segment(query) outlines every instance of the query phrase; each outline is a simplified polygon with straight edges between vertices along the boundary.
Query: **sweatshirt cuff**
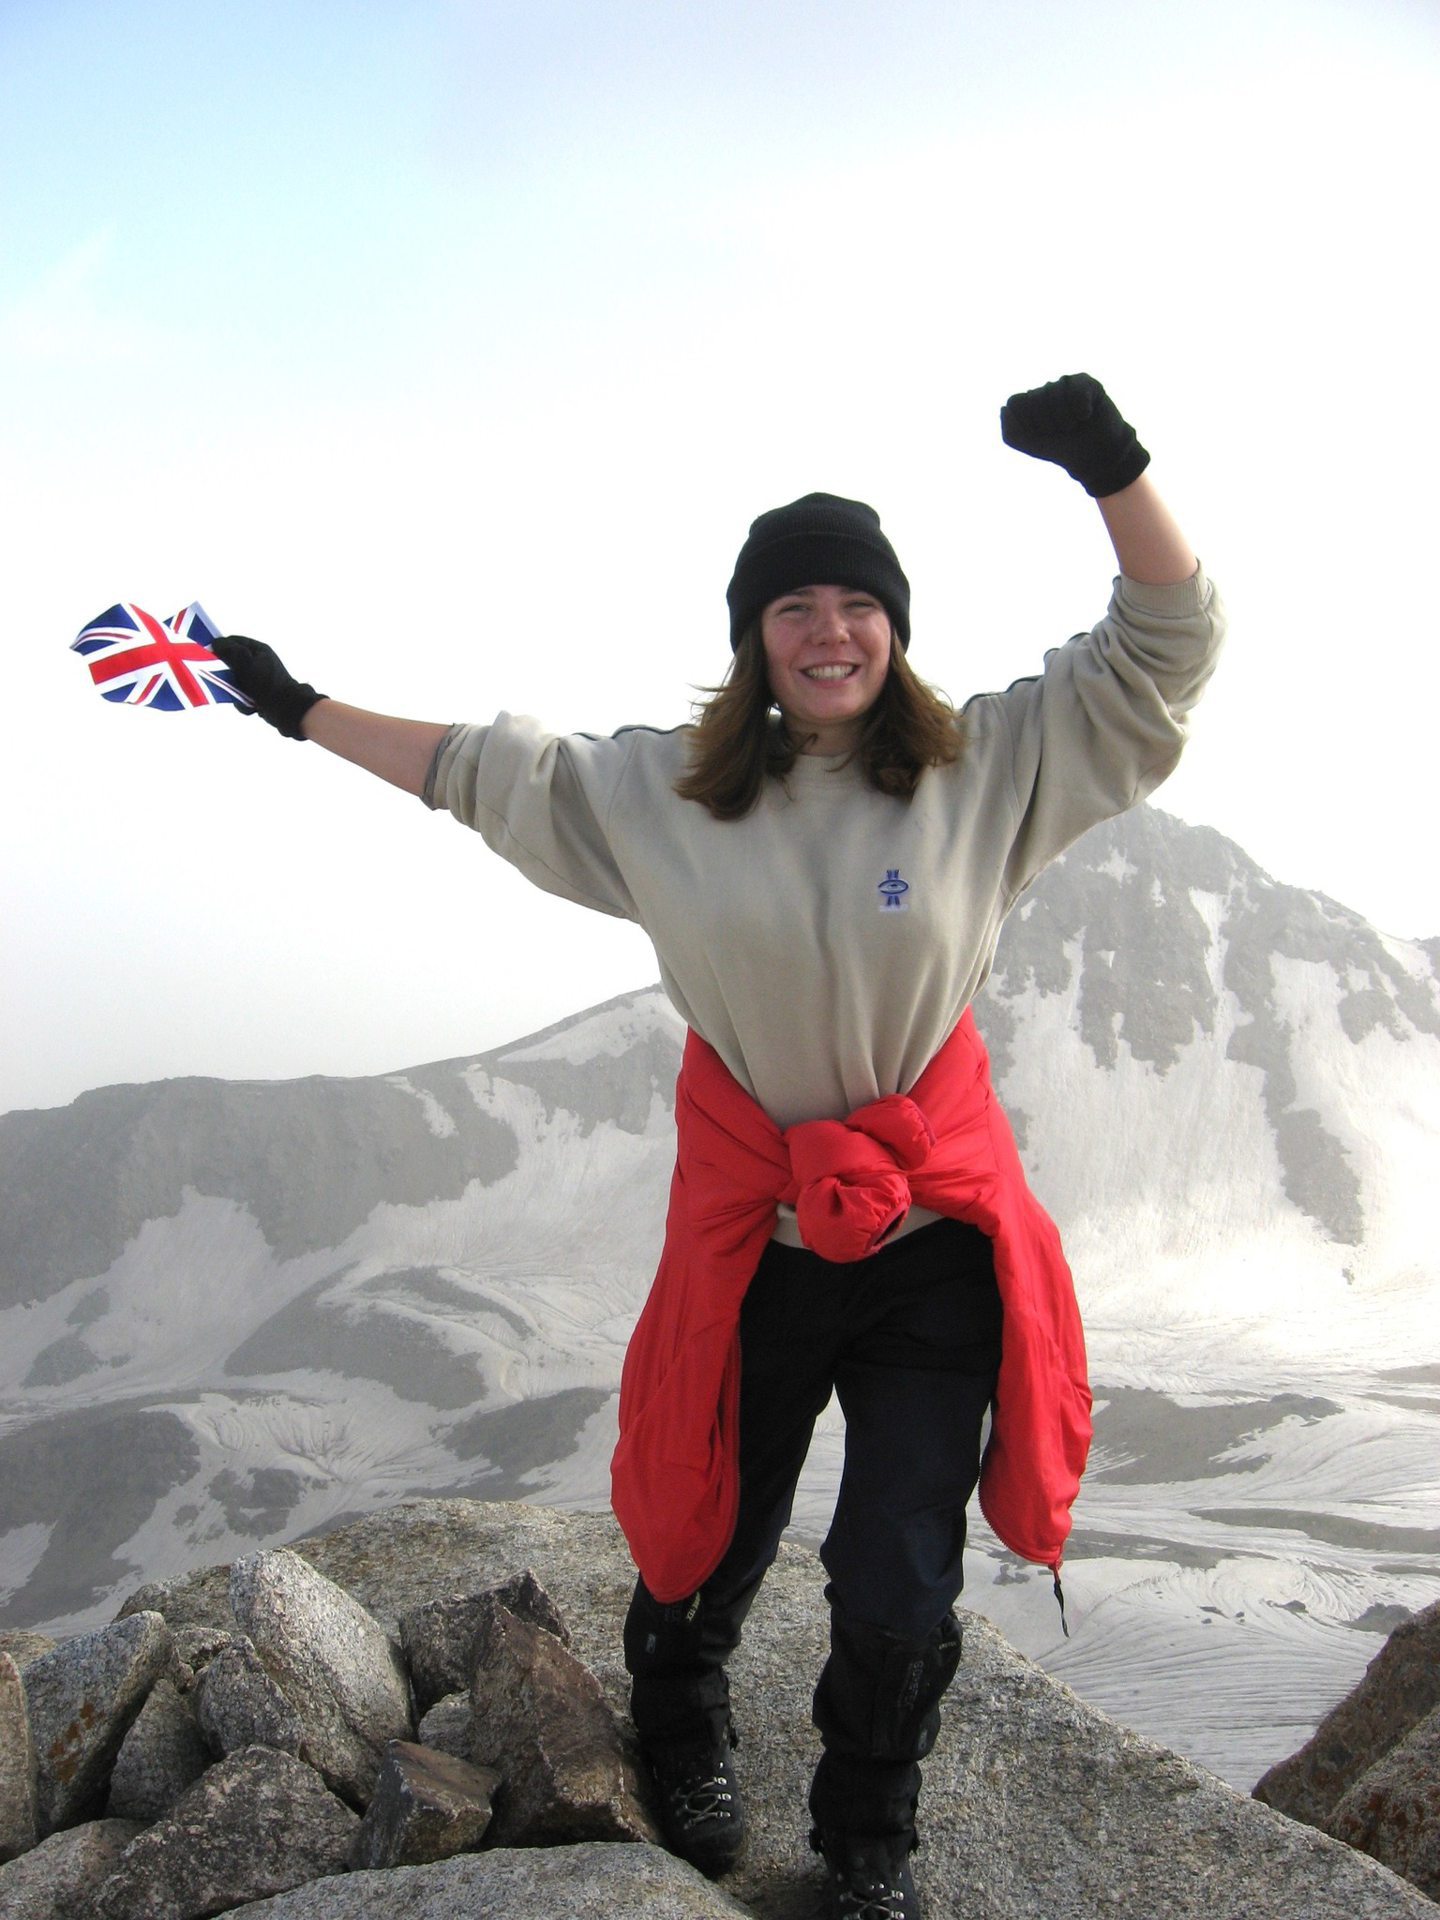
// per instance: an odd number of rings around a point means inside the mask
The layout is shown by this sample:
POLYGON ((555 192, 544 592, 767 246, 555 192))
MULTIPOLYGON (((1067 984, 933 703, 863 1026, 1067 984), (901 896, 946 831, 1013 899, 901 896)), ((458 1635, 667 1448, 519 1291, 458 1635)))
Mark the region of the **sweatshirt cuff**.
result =
POLYGON ((462 728, 463 723, 453 723, 437 744, 433 755, 419 796, 426 807, 433 811, 440 810, 442 804, 434 797, 443 757, 462 728))
POLYGON ((1176 583, 1162 584, 1142 583, 1122 574, 1116 578, 1115 590, 1121 601, 1138 612, 1183 616, 1203 609, 1209 604, 1211 589, 1202 561, 1188 579, 1176 583))

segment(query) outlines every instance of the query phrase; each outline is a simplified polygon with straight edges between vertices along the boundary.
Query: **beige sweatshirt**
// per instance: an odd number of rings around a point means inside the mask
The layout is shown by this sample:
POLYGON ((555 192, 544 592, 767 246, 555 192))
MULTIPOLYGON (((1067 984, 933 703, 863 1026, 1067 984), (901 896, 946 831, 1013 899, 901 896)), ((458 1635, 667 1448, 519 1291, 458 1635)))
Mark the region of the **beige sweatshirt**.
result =
POLYGON ((491 726, 456 726, 441 744, 424 797, 429 806, 447 809, 544 890, 642 925, 654 943, 667 996, 779 1126, 845 1114, 876 1096, 908 1090, 949 1034, 988 973, 1002 921, 1030 880, 1087 829, 1145 798, 1177 764, 1187 719, 1215 664, 1225 622, 1203 570, 1179 586, 1150 586, 1120 578, 1104 619, 1046 657, 1043 674, 969 701, 961 717, 965 750, 954 766, 928 769, 910 803, 874 792, 855 767, 803 755, 785 782, 771 781, 755 812, 739 822, 720 822, 672 789, 686 765, 689 730, 624 729, 612 738, 556 737, 534 720, 502 713, 491 726))

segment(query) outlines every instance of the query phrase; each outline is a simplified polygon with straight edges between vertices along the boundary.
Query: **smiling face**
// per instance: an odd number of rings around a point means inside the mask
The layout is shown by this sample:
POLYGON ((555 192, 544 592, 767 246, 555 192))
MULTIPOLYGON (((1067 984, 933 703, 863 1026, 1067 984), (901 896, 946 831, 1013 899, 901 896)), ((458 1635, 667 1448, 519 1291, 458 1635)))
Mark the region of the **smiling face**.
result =
POLYGON ((890 618, 882 603, 868 592, 841 586, 822 585, 799 588, 772 601, 761 612, 761 632, 772 694, 796 738, 806 738, 802 752, 831 755, 846 752, 853 746, 860 722, 878 698, 889 670, 892 633, 890 618))

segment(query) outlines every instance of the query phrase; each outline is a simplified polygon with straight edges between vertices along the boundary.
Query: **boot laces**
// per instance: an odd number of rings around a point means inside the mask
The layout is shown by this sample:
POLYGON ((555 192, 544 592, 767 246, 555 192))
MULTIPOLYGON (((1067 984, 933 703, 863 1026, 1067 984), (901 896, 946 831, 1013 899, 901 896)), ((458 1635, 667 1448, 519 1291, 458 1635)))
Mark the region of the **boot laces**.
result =
POLYGON ((906 1897, 903 1889, 878 1881, 866 1889, 844 1884, 844 1877, 837 1874, 838 1888, 838 1913, 842 1920, 908 1920, 906 1897))
POLYGON ((668 1795, 668 1803, 676 1823, 687 1828, 706 1821, 728 1817, 733 1808, 734 1800, 731 1782, 726 1772, 720 1771, 705 1776, 685 1779, 672 1786, 668 1795))
POLYGON ((663 1750, 652 1755, 651 1762, 670 1822, 676 1831, 685 1835, 710 1822, 722 1828, 733 1821, 738 1827, 740 1814, 728 1742, 718 1747, 663 1750))
POLYGON ((818 1832, 812 1834, 812 1843, 824 1856, 831 1875, 835 1905, 833 1911, 839 1920, 918 1920, 919 1908, 908 1866, 909 1845, 898 1846, 831 1839, 826 1843, 818 1832))

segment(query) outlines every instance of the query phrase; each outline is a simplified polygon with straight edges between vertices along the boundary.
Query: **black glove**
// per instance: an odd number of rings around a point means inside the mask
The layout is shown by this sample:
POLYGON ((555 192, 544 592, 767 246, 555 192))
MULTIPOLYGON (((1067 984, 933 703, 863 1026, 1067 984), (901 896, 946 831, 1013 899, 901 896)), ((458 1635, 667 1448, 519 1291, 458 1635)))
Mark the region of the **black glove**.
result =
POLYGON ((1117 493, 1137 479, 1149 464, 1150 457, 1099 382, 1086 373, 1072 374, 1038 388, 1010 396, 1000 415, 1002 437, 1007 445, 1030 456, 1061 465, 1094 498, 1117 493))
POLYGON ((289 739, 304 739, 300 723, 305 713, 324 696, 309 684, 294 680, 271 647, 245 636, 231 635, 216 638, 208 644, 228 669, 232 685, 249 705, 238 710, 247 713, 254 711, 289 739))

